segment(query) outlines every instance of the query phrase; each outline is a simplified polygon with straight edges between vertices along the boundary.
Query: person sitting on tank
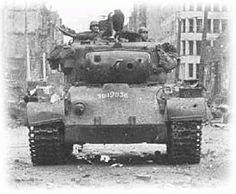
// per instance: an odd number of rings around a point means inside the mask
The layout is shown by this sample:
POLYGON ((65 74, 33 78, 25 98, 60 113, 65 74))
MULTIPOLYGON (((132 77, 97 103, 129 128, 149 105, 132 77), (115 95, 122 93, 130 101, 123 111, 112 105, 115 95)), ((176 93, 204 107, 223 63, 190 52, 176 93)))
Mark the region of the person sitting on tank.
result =
POLYGON ((73 38, 73 41, 78 40, 83 41, 87 40, 94 41, 100 41, 104 40, 112 35, 112 30, 111 23, 108 18, 107 20, 96 22, 98 21, 91 21, 89 27, 90 31, 86 31, 78 33, 77 33, 73 30, 63 25, 58 28, 64 35, 69 36, 73 38), (105 28, 104 26, 105 24, 105 28))
POLYGON ((138 31, 139 37, 139 42, 152 42, 153 40, 148 38, 148 29, 146 27, 142 26, 141 26, 138 31))
POLYGON ((85 31, 83 32, 77 33, 73 30, 64 26, 60 26, 59 29, 63 34, 69 36, 73 38, 73 40, 77 40, 75 39, 82 40, 94 40, 98 39, 102 37, 102 33, 99 30, 99 23, 96 21, 91 21, 89 27, 90 31, 85 31))
POLYGON ((93 36, 92 35, 93 39, 100 38, 101 38, 102 34, 100 32, 99 27, 99 23, 96 21, 91 21, 90 23, 89 30, 90 28, 90 32, 93 36))
POLYGON ((75 40, 112 40, 115 30, 115 33, 119 33, 123 29, 124 21, 124 15, 121 10, 117 9, 118 10, 114 10, 114 12, 110 12, 105 20, 95 21, 91 21, 89 27, 90 31, 88 31, 77 33, 73 30, 69 28, 68 28, 63 25, 57 28, 64 34, 73 38, 73 42, 75 40))

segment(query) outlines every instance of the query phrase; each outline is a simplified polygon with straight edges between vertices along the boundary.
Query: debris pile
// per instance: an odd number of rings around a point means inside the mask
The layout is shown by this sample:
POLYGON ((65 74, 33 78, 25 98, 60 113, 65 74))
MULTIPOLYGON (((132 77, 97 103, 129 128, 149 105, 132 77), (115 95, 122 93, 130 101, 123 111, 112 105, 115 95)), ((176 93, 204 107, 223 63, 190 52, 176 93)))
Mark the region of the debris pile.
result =
POLYGON ((219 122, 222 123, 226 124, 229 123, 230 117, 232 113, 232 110, 231 110, 229 105, 223 104, 219 104, 221 105, 213 105, 211 108, 211 112, 213 117, 213 121, 214 119, 216 120, 217 118, 219 122))
POLYGON ((125 163, 126 165, 132 164, 147 164, 160 163, 164 163, 168 162, 167 159, 167 155, 165 154, 161 154, 158 150, 154 153, 143 153, 145 152, 139 153, 135 153, 137 152, 126 154, 104 154, 93 152, 95 153, 86 153, 82 152, 82 148, 79 146, 75 146, 74 144, 73 154, 78 162, 84 163, 92 165, 100 163, 98 164, 110 165, 111 168, 118 167, 123 167, 125 163))

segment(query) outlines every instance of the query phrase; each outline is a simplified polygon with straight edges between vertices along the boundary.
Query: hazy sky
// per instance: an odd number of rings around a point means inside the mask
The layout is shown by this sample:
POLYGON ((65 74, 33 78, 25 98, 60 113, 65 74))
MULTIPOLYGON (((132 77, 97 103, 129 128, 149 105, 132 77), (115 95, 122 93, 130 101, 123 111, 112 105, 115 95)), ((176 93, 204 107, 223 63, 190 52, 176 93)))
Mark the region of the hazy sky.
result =
POLYGON ((122 11, 125 15, 125 23, 127 23, 133 6, 134 1, 126 0, 127 1, 121 0, 76 0, 78 1, 72 0, 57 1, 55 0, 47 0, 46 3, 47 7, 51 7, 53 11, 54 10, 57 10, 61 18, 62 18, 63 24, 79 32, 80 31, 88 30, 89 25, 90 21, 103 19, 102 16, 106 16, 115 9, 121 9, 122 11))
MULTIPOLYGON (((107 16, 108 14, 116 9, 121 9, 125 16, 125 24, 129 23, 128 22, 128 17, 130 16, 133 6, 135 2, 144 2, 152 4, 157 4, 162 5, 172 3, 177 4, 187 0, 128 0, 36 0, 38 1, 32 0, 4 0, 11 5, 13 1, 15 5, 16 4, 20 4, 24 6, 26 1, 28 5, 43 2, 52 10, 57 11, 62 19, 63 24, 73 29, 77 32, 88 30, 90 21, 95 20, 99 20, 103 19, 102 16, 107 16)), ((196 1, 208 2, 213 1, 222 2, 226 2, 229 0, 188 0, 196 3, 196 1)))
MULTIPOLYGON (((144 2, 152 4, 157 4, 161 5, 171 3, 171 4, 185 1, 187 0, 128 0, 36 0, 38 1, 32 0, 5 0, 10 6, 12 1, 15 4, 20 4, 24 5, 26 1, 28 5, 43 2, 52 10, 58 11, 59 14, 62 19, 63 24, 77 31, 77 32, 81 31, 88 30, 90 21, 103 19, 102 16, 107 16, 108 14, 116 9, 121 9, 125 16, 125 24, 127 24, 129 15, 130 16, 133 6, 135 2, 144 2)), ((196 3, 196 1, 224 1, 222 0, 188 0, 196 3)), ((226 2, 229 0, 223 0, 226 2)))

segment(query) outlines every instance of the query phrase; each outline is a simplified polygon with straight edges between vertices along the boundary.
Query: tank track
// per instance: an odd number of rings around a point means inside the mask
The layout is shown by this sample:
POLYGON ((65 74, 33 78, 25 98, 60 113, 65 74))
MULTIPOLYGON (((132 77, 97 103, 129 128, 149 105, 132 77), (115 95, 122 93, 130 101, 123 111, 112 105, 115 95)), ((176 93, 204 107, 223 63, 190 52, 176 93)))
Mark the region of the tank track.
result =
POLYGON ((64 127, 63 123, 54 123, 50 124, 47 124, 38 126, 30 127, 29 136, 29 143, 31 156, 31 160, 34 166, 35 165, 45 165, 62 164, 66 163, 69 158, 71 154, 71 150, 65 147, 64 144, 64 127))
POLYGON ((186 163, 191 164, 195 164, 200 162, 201 146, 201 139, 202 131, 201 133, 202 125, 201 121, 173 121, 169 123, 168 136, 167 150, 168 158, 169 163, 174 164, 182 164, 186 163))

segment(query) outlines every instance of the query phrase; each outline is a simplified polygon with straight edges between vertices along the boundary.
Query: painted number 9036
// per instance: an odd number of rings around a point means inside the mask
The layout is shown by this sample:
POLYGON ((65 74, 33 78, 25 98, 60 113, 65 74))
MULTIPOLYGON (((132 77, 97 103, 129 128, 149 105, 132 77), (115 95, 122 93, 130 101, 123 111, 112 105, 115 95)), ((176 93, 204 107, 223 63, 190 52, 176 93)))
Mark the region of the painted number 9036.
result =
POLYGON ((128 98, 128 93, 124 92, 118 92, 110 91, 112 92, 105 93, 101 93, 97 94, 98 98, 102 99, 109 98, 128 98))

